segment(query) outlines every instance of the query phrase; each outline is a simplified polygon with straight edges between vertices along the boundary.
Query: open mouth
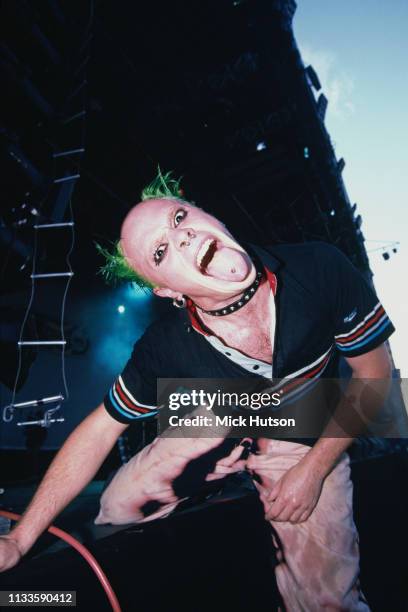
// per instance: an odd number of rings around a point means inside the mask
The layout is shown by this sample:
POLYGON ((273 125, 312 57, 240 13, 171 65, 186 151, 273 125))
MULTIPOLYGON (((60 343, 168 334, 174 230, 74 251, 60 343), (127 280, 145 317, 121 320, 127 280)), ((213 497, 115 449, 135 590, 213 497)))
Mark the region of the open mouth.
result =
POLYGON ((196 258, 196 262, 199 269, 202 274, 206 274, 206 270, 212 259, 217 249, 217 241, 214 239, 206 239, 198 251, 196 258))

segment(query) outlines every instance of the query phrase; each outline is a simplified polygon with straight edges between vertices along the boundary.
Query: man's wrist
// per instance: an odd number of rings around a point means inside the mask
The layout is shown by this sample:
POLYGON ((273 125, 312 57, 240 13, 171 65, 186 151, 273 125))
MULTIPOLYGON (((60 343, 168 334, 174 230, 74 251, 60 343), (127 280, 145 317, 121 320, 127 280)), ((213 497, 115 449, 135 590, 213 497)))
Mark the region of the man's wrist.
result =
POLYGON ((19 554, 19 558, 21 559, 21 557, 25 554, 22 550, 16 538, 13 537, 12 533, 4 535, 2 537, 15 545, 15 547, 19 554))
POLYGON ((323 479, 329 474, 333 467, 336 462, 324 454, 317 451, 317 449, 312 448, 304 457, 304 462, 312 472, 318 477, 323 479))
POLYGON ((34 540, 31 538, 17 526, 7 535, 7 539, 12 540, 16 545, 19 551, 21 556, 24 556, 32 546, 34 540))
POLYGON ((304 458, 310 469, 314 471, 318 475, 324 479, 330 473, 337 463, 339 459, 352 442, 352 438, 320 438, 316 444, 311 449, 304 458))

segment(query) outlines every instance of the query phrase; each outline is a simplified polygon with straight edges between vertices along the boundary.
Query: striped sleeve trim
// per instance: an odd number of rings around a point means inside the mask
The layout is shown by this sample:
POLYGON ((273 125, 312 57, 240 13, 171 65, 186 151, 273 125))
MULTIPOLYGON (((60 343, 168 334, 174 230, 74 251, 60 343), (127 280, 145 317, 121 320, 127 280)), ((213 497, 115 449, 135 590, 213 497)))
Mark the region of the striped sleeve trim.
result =
POLYGON ((386 330, 388 326, 393 326, 380 302, 378 302, 372 311, 356 326, 349 332, 340 334, 335 336, 336 345, 339 350, 343 352, 353 351, 362 347, 368 344, 374 340, 386 330))
POLYGON ((157 415, 157 407, 139 402, 133 396, 126 386, 121 376, 120 375, 112 386, 109 392, 109 398, 114 408, 123 416, 130 419, 137 419, 157 415))

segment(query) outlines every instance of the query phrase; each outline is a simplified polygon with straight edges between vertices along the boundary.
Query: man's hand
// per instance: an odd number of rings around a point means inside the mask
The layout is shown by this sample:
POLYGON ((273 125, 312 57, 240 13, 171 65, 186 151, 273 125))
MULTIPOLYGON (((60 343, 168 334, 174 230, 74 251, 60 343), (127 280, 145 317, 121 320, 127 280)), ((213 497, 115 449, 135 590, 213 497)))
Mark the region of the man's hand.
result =
POLYGON ((55 457, 23 516, 8 535, 0 538, 0 571, 8 569, 17 564, 20 559, 31 547, 37 539, 47 528, 59 512, 65 508, 80 491, 89 483, 112 448, 117 439, 127 426, 117 422, 108 414, 103 405, 100 405, 73 431, 55 457))
POLYGON ((241 458, 244 453, 245 449, 244 443, 252 444, 251 438, 244 438, 232 451, 228 456, 221 459, 217 462, 212 473, 206 476, 206 481, 211 481, 221 479, 231 474, 242 471, 246 468, 247 460, 241 458))
POLYGON ((0 536, 0 571, 4 571, 9 569, 15 566, 20 560, 22 556, 18 545, 15 540, 8 536, 0 536))
POLYGON ((270 492, 266 492, 265 488, 254 481, 259 491, 261 500, 265 508, 265 518, 268 520, 282 521, 288 521, 292 523, 299 523, 307 520, 313 511, 319 499, 324 479, 324 476, 317 471, 311 470, 308 462, 301 460, 299 463, 289 469, 275 484, 270 492))
MULTIPOLYGON (((224 438, 176 438, 159 436, 155 440, 136 455, 118 471, 102 495, 100 505, 100 511, 95 520, 95 524, 123 524, 135 522, 139 523, 165 516, 171 512, 181 500, 176 495, 173 488, 173 483, 183 472, 189 463, 213 450, 222 444, 224 438), (145 516, 144 507, 150 501, 156 501, 165 506, 151 514, 145 516)), ((207 476, 206 481, 215 480, 244 469, 246 460, 239 460, 245 448, 240 444, 226 457, 219 460, 216 465, 213 473, 207 476)))

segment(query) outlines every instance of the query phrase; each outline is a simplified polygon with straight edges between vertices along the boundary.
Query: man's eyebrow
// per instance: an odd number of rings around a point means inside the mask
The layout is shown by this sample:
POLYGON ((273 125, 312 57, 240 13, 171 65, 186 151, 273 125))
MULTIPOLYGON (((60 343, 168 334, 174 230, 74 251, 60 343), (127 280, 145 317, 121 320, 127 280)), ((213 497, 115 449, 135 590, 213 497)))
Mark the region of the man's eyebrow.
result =
MULTIPOLYGON (((157 237, 154 238, 151 244, 151 250, 150 246, 147 254, 148 261, 151 262, 154 251, 158 246, 164 242, 164 234, 160 233, 157 237)), ((171 228, 173 223, 174 215, 178 207, 176 202, 169 210, 166 216, 167 226, 171 228)))
POLYGON ((170 209, 168 213, 167 218, 168 227, 172 227, 173 220, 175 212, 175 205, 173 205, 170 209))

